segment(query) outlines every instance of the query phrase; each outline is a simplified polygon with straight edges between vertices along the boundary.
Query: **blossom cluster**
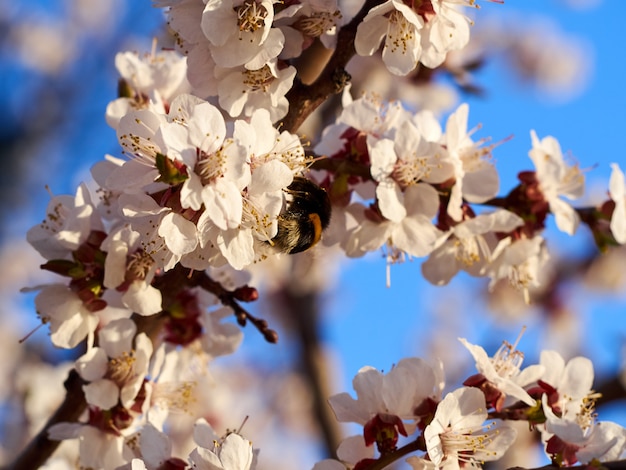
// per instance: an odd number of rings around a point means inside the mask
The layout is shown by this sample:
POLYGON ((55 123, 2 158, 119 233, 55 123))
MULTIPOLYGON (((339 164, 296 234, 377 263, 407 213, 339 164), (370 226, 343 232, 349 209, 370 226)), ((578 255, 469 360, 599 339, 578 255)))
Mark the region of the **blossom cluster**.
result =
POLYGON ((399 459, 410 452, 420 452, 405 459, 413 469, 440 469, 479 468, 485 462, 500 459, 516 439, 517 431, 506 421, 515 420, 527 421, 530 427, 540 431, 544 449, 554 464, 566 466, 619 459, 626 450, 626 429, 614 422, 597 422, 594 406, 597 396, 592 389, 594 375, 592 363, 585 357, 575 357, 566 363, 558 352, 547 350, 542 352, 539 363, 520 369, 525 355, 506 341, 491 358, 482 347, 459 338, 475 359, 478 373, 466 379, 463 386, 443 395, 444 379, 441 365, 433 366, 418 358, 404 358, 385 374, 369 366, 361 368, 353 381, 356 399, 345 393, 332 396, 329 401, 338 421, 356 423, 363 426, 363 432, 342 441, 336 452, 340 460, 325 460, 316 464, 313 470, 342 470, 346 468, 366 469, 378 462, 388 462, 399 459))
POLYGON ((494 145, 487 145, 485 139, 474 141, 468 126, 469 107, 464 103, 450 115, 443 128, 430 111, 409 112, 396 102, 383 102, 371 95, 349 102, 335 124, 327 128, 315 151, 329 156, 328 169, 319 176, 334 197, 334 222, 329 231, 329 243, 338 242, 348 256, 357 257, 374 250, 383 249, 390 264, 408 257, 428 257, 422 265, 422 273, 427 280, 436 285, 446 285, 460 270, 490 279, 490 288, 502 279, 520 289, 528 299, 529 289, 539 285, 541 272, 550 258, 542 235, 548 214, 553 214, 558 229, 573 236, 580 224, 582 212, 600 245, 622 243, 624 186, 623 173, 617 164, 613 164, 613 174, 610 184, 610 199, 593 212, 574 209, 565 199, 578 199, 584 194, 584 174, 578 166, 567 162, 556 139, 550 135, 541 139, 531 130, 531 147, 528 154, 536 170, 519 173, 520 184, 505 197, 496 197, 499 191, 499 178, 491 152, 494 145), (344 168, 351 163, 367 170, 364 177, 332 170, 344 168), (479 212, 475 210, 479 204, 493 209, 479 212), (606 226, 606 220, 610 220, 610 231, 606 226))

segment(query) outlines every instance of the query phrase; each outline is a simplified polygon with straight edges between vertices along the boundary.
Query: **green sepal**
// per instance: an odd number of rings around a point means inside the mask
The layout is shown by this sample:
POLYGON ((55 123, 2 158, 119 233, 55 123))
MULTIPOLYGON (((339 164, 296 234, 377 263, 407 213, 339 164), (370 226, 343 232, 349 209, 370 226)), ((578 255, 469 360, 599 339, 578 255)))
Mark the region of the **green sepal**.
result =
POLYGON ((159 171, 160 175, 157 181, 172 185, 176 185, 185 181, 188 177, 186 166, 181 162, 175 161, 160 153, 157 153, 155 158, 156 166, 159 171))

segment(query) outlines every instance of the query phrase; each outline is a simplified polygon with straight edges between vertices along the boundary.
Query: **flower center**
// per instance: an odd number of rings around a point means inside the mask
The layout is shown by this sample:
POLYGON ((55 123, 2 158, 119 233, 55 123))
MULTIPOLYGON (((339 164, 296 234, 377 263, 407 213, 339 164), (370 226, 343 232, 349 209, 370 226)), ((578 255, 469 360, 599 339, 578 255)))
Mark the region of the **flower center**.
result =
POLYGON ((227 156, 224 150, 224 145, 216 151, 210 154, 206 153, 199 149, 197 150, 198 154, 197 161, 194 171, 199 175, 204 186, 214 182, 219 178, 224 176, 224 171, 227 161, 227 156))
POLYGON ((110 359, 108 365, 108 369, 106 377, 116 383, 120 388, 133 379, 134 373, 133 369, 135 362, 134 351, 130 352, 125 352, 120 356, 110 359))
POLYGON ((423 156, 411 155, 409 159, 398 159, 391 176, 403 189, 429 177, 433 169, 440 167, 440 155, 436 153, 434 156, 423 156))
POLYGON ((263 29, 265 25, 265 19, 268 13, 264 6, 258 4, 254 1, 246 0, 242 5, 234 10, 237 12, 238 24, 240 32, 254 32, 260 29, 263 29))
POLYGON ((402 54, 406 54, 409 49, 408 43, 413 41, 414 37, 414 25, 409 23, 401 12, 394 10, 389 17, 389 27, 387 39, 385 46, 391 48, 390 52, 394 53, 400 50, 402 54))
POLYGON ((313 12, 310 17, 302 17, 295 23, 295 27, 305 35, 309 37, 318 37, 331 29, 336 25, 338 20, 342 17, 341 13, 337 10, 332 12, 328 11, 313 12))

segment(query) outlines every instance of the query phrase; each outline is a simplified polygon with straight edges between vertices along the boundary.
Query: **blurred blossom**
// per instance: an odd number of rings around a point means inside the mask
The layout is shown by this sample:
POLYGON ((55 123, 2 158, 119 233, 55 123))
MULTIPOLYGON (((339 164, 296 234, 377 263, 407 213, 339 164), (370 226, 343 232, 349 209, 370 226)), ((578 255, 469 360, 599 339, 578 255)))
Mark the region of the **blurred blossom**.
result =
POLYGON ((377 58, 365 58, 356 55, 348 64, 347 70, 353 78, 353 96, 360 96, 364 92, 376 90, 376 92, 390 100, 399 100, 411 109, 422 110, 429 110, 438 115, 448 112, 458 105, 460 98, 457 91, 449 84, 432 80, 420 80, 413 74, 403 77, 393 76, 389 74, 382 61, 377 58))
MULTIPOLYGON (((580 37, 563 32, 558 25, 542 17, 530 17, 526 13, 524 17, 512 15, 505 20, 500 16, 489 21, 486 17, 475 29, 468 47, 460 51, 451 52, 448 56, 447 63, 449 68, 463 70, 462 64, 484 59, 488 60, 495 54, 499 55, 504 61, 509 73, 514 73, 522 82, 533 85, 539 93, 559 102, 567 101, 581 94, 589 84, 594 67, 594 51, 591 45, 580 37)), ((466 71, 465 80, 469 81, 469 75, 466 71)))
POLYGON ((54 75, 62 72, 63 68, 68 66, 77 56, 77 44, 67 40, 66 24, 54 20, 45 23, 33 21, 29 22, 25 21, 15 25, 10 32, 10 39, 22 64, 27 67, 44 74, 54 75))
POLYGON ((512 54, 508 56, 513 67, 518 70, 523 78, 534 80, 539 90, 547 93, 556 98, 567 100, 579 94, 587 85, 594 67, 594 61, 591 47, 580 39, 561 32, 555 24, 546 24, 542 22, 531 26, 525 31, 518 35, 518 41, 513 42, 518 46, 511 49, 512 54))
POLYGON ((51 9, 42 6, 40 10, 33 8, 17 22, 14 18, 9 20, 10 27, 8 32, 9 42, 23 66, 46 75, 57 75, 72 67, 82 49, 90 46, 91 39, 107 35, 117 22, 123 12, 123 3, 118 0, 110 0, 103 2, 93 2, 89 0, 67 0, 63 8, 58 11, 56 15, 51 14, 51 9))
POLYGON ((626 273, 623 268, 626 263, 626 246, 621 246, 612 248, 602 256, 596 257, 585 274, 584 279, 585 284, 591 288, 601 291, 608 291, 617 294, 623 294, 626 286, 626 273))
POLYGON ((559 0, 565 5, 574 9, 582 10, 586 10, 594 8, 600 5, 603 0, 559 0))

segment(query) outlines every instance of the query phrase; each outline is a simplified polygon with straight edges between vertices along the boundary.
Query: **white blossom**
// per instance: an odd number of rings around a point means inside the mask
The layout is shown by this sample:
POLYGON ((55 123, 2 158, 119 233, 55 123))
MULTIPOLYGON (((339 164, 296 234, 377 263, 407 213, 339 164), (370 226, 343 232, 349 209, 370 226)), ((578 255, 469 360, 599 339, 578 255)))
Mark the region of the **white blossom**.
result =
POLYGON ((448 394, 444 398, 438 405, 433 420, 426 428, 424 432, 428 455, 437 468, 446 469, 459 469, 463 466, 480 467, 480 462, 498 460, 513 442, 516 436, 516 429, 503 425, 498 425, 494 422, 486 425, 487 413, 483 392, 475 388, 460 388, 448 394))
POLYGON ((577 165, 573 166, 567 165, 563 157, 559 143, 554 137, 548 136, 539 141, 535 131, 531 131, 532 146, 529 155, 536 167, 536 173, 540 188, 543 193, 556 220, 557 227, 563 232, 573 235, 579 224, 580 218, 574 209, 569 204, 562 200, 560 196, 564 196, 570 199, 578 199, 584 192, 584 177, 577 165))
POLYGON ((609 191, 611 198, 615 203, 615 207, 611 218, 610 227, 612 233, 616 241, 621 244, 626 244, 626 184, 624 174, 617 163, 611 164, 612 171, 609 183, 609 191))

